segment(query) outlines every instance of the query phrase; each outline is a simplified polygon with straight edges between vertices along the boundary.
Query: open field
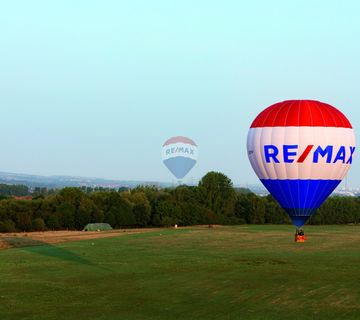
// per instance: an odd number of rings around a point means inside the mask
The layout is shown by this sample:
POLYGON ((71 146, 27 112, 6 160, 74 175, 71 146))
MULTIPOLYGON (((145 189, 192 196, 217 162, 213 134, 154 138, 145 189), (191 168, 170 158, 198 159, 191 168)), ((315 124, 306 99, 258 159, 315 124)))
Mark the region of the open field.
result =
MULTIPOLYGON (((218 227, 211 229, 202 227, 173 230, 155 230, 145 233, 126 234, 116 237, 68 242, 38 246, 24 246, 0 251, 0 315, 2 319, 166 319, 312 319, 360 319, 360 227, 350 226, 306 227, 309 241, 303 244, 293 243, 293 228, 289 226, 240 226, 236 227, 218 227)), ((24 242, 33 235, 29 233, 24 242)))
POLYGON ((127 235, 132 234, 145 233, 154 231, 157 229, 127 229, 107 231, 95 232, 71 231, 57 231, 35 232, 25 233, 27 232, 15 233, 0 233, 0 249, 18 248, 31 246, 35 246, 49 244, 54 244, 72 241, 76 241, 93 239, 104 238, 109 238, 127 235))

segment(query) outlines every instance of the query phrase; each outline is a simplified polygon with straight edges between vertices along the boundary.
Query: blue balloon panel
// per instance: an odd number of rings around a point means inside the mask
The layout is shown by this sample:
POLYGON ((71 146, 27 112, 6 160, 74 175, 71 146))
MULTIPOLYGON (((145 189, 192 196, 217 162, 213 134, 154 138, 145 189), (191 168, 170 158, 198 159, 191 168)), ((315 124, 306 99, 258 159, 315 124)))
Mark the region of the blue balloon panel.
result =
POLYGON ((193 159, 180 156, 178 157, 171 158, 163 161, 166 166, 172 173, 177 179, 183 179, 191 170, 195 165, 197 161, 193 159))
POLYGON ((340 184, 341 180, 276 180, 262 179, 261 181, 268 190, 286 211, 296 226, 299 227, 303 226, 310 217, 336 188, 340 184))

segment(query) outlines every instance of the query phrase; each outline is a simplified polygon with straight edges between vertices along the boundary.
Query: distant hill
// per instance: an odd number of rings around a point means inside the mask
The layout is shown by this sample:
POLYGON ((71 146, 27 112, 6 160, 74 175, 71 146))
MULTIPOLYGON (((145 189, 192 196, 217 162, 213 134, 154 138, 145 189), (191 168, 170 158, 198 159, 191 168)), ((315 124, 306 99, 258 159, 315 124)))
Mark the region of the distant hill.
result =
POLYGON ((9 184, 18 184, 25 185, 31 187, 61 188, 68 187, 80 187, 84 186, 91 187, 117 188, 124 187, 132 188, 141 185, 155 185, 161 187, 168 187, 173 185, 170 183, 165 183, 150 181, 127 181, 115 180, 96 178, 80 177, 68 176, 44 176, 24 174, 12 173, 4 172, 0 172, 0 183, 9 184))
MULTIPOLYGON (((140 185, 156 186, 160 188, 175 187, 176 183, 152 181, 115 180, 111 179, 94 178, 71 176, 45 176, 14 173, 4 172, 0 172, 0 184, 23 185, 27 186, 30 188, 34 188, 38 187, 52 189, 60 189, 66 187, 94 187, 112 188, 116 189, 124 187, 127 188, 134 188, 140 185)), ((242 185, 234 185, 238 192, 243 193, 253 192, 254 193, 261 196, 265 196, 269 194, 267 190, 261 184, 247 184, 246 186, 242 185)), ((335 191, 333 195, 342 196, 359 196, 358 190, 354 191, 345 191, 339 188, 339 189, 335 191)))
MULTIPOLYGON (((38 187, 52 189, 60 189, 66 187, 94 187, 112 188, 117 189, 122 187, 129 188, 134 188, 140 185, 147 185, 156 186, 160 188, 173 187, 178 184, 171 182, 145 181, 121 180, 107 179, 90 177, 66 176, 57 175, 51 176, 46 176, 4 172, 0 172, 0 184, 5 184, 24 185, 33 188, 38 187)), ((235 187, 240 192, 248 192, 250 191, 256 194, 264 196, 268 194, 268 191, 260 184, 251 184, 246 186, 240 185, 235 185, 235 187)))

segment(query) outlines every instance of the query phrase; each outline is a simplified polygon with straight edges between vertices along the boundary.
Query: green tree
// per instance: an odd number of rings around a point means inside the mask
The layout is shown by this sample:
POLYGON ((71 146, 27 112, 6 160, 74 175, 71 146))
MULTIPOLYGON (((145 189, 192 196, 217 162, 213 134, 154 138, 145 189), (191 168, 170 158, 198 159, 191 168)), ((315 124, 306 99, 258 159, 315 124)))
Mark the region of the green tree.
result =
POLYGON ((182 210, 181 209, 175 202, 171 201, 163 201, 158 204, 157 209, 157 213, 160 217, 161 225, 168 227, 172 225, 178 224, 182 224, 181 218, 182 214, 182 210))
POLYGON ((15 223, 18 230, 25 231, 30 231, 32 227, 32 206, 31 201, 17 200, 10 200, 8 208, 6 208, 10 211, 8 213, 9 215, 15 223))
POLYGON ((152 209, 149 201, 146 196, 147 195, 143 192, 134 192, 136 193, 131 193, 130 198, 129 200, 132 202, 133 206, 133 212, 135 219, 137 225, 141 227, 147 227, 151 219, 151 213, 152 209))
POLYGON ((128 199, 121 197, 121 201, 119 203, 117 207, 117 211, 116 218, 118 226, 122 227, 127 226, 133 226, 137 224, 137 223, 133 210, 133 205, 128 199))
POLYGON ((49 216, 48 217, 46 223, 47 228, 51 230, 58 230, 62 227, 61 226, 58 215, 55 213, 49 216))
POLYGON ((114 228, 116 225, 116 218, 113 212, 110 210, 111 211, 107 211, 104 216, 104 222, 109 224, 110 225, 114 228))
POLYGON ((12 220, 8 219, 7 220, 1 221, 0 222, 0 232, 5 232, 3 233, 10 232, 15 232, 16 230, 16 226, 14 222, 12 220))
POLYGON ((265 201, 263 198, 255 196, 250 199, 250 203, 251 205, 249 215, 249 223, 254 224, 261 224, 265 223, 265 201))
POLYGON ((227 176, 221 173, 217 172, 210 172, 201 179, 199 186, 200 196, 204 205, 216 214, 222 217, 226 217, 233 216, 235 212, 236 194, 231 181, 227 176))
POLYGON ((75 227, 75 214, 76 210, 75 206, 69 203, 61 203, 61 204, 57 206, 56 211, 57 216, 59 217, 60 225, 65 228, 68 229, 74 229, 75 227))
POLYGON ((276 200, 270 195, 265 198, 264 197, 265 209, 265 213, 264 220, 265 218, 265 223, 270 224, 282 224, 286 223, 287 224, 291 223, 291 222, 287 214, 280 206, 276 200))
POLYGON ((75 225, 76 229, 82 230, 88 223, 93 222, 100 222, 98 221, 91 221, 92 219, 93 214, 96 209, 96 207, 92 200, 85 196, 84 195, 81 199, 78 207, 75 214, 75 225))
POLYGON ((46 230, 46 226, 44 220, 41 218, 35 218, 32 222, 32 230, 37 231, 42 231, 46 230))
POLYGON ((25 196, 30 195, 29 188, 28 186, 22 185, 16 185, 0 184, 0 195, 3 196, 25 196))

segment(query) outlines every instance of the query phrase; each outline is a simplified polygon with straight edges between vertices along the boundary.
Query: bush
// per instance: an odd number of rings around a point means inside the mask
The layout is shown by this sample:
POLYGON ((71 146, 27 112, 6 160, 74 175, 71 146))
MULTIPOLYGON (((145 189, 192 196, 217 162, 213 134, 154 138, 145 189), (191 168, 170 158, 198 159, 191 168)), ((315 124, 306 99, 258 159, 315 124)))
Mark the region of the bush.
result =
POLYGON ((16 230, 15 223, 13 221, 9 220, 5 220, 5 221, 0 222, 0 232, 15 232, 16 230))
POLYGON ((47 227, 52 230, 57 230, 61 228, 58 216, 54 214, 53 214, 48 218, 47 223, 47 227))
POLYGON ((16 215, 17 224, 16 224, 18 229, 22 231, 30 231, 32 226, 31 213, 32 212, 20 212, 22 211, 16 213, 16 215))
POLYGON ((44 220, 41 218, 37 218, 32 221, 32 229, 35 231, 42 231, 46 230, 46 226, 44 220))
POLYGON ((162 218, 162 225, 165 227, 170 227, 175 225, 176 223, 176 219, 173 218, 168 216, 166 216, 162 218))

